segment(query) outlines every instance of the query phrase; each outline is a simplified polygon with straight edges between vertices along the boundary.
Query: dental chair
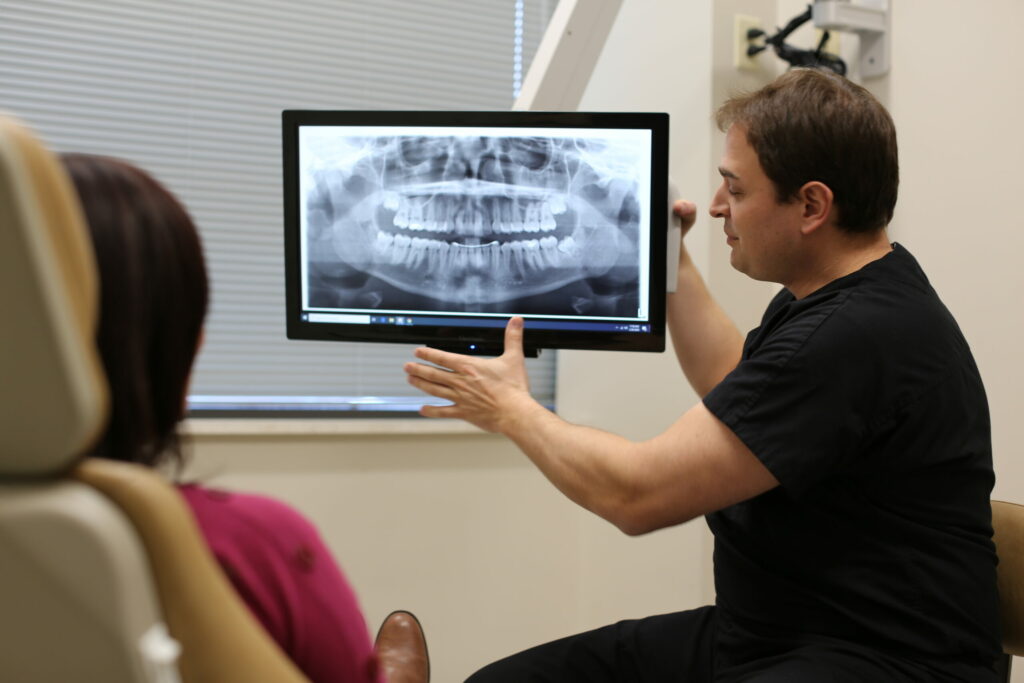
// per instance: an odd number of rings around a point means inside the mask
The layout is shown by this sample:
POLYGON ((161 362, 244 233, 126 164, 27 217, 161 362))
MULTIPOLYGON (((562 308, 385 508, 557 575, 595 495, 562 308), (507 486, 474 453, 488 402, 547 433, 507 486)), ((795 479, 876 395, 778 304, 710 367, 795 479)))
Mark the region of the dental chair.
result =
POLYGON ((1000 598, 1000 611, 1004 657, 1001 663, 1000 678, 1009 683, 1013 656, 1024 656, 1024 506, 1008 502, 992 500, 992 522, 998 559, 998 586, 1000 598))
POLYGON ((98 311, 98 283, 91 246, 74 190, 56 158, 22 125, 0 115, 0 358, 0 680, 21 683, 142 683, 309 683, 247 610, 220 569, 177 491, 156 473, 137 465, 81 457, 102 431, 107 412, 107 389, 93 341, 98 311))

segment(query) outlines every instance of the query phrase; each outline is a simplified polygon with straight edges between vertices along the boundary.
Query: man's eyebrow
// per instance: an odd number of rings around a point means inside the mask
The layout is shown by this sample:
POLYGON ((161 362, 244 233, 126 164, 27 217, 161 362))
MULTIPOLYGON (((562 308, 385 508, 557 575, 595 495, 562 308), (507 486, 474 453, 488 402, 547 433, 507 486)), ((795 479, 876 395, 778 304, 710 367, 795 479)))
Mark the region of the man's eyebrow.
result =
POLYGON ((723 167, 719 167, 718 170, 721 176, 725 178, 731 178, 729 179, 739 180, 739 177, 734 173, 723 167))

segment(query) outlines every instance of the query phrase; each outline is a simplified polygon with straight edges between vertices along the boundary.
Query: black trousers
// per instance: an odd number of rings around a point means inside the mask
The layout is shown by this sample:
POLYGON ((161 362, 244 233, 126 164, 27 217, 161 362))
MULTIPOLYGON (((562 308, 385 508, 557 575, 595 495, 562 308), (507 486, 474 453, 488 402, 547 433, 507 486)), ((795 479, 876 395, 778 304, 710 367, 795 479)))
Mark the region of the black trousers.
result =
POLYGON ((467 679, 467 683, 674 683, 920 683, 924 681, 995 681, 994 672, 980 672, 966 677, 922 666, 843 643, 822 643, 783 646, 769 637, 750 640, 749 634, 737 632, 733 624, 722 624, 714 606, 622 622, 534 647, 486 666, 467 679))
POLYGON ((707 607, 692 611, 625 621, 535 647, 489 665, 467 679, 467 683, 535 683, 613 681, 625 683, 687 681, 712 681, 711 661, 714 609, 707 607))

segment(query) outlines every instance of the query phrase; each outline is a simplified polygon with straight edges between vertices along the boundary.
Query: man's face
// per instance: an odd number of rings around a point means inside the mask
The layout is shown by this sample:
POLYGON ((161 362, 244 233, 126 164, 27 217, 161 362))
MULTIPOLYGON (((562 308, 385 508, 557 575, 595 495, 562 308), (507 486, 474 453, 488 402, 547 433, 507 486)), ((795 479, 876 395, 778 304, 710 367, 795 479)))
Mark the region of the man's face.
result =
POLYGON ((734 268, 754 279, 786 284, 796 262, 802 205, 798 200, 780 204, 777 200, 774 185, 765 173, 754 150, 747 140, 745 129, 737 124, 730 127, 726 134, 725 149, 719 171, 723 180, 713 197, 709 212, 714 217, 724 219, 724 231, 731 250, 730 262, 734 268))

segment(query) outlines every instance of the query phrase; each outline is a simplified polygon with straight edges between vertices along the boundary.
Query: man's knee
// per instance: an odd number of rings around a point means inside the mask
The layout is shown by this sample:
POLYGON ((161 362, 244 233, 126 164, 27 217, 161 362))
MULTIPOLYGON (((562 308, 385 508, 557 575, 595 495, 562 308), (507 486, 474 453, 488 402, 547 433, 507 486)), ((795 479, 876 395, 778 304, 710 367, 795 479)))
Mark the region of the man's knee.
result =
POLYGON ((474 673, 466 679, 466 683, 539 683, 548 679, 539 677, 539 673, 531 670, 530 666, 521 660, 524 653, 520 653, 492 663, 485 666, 474 673))

